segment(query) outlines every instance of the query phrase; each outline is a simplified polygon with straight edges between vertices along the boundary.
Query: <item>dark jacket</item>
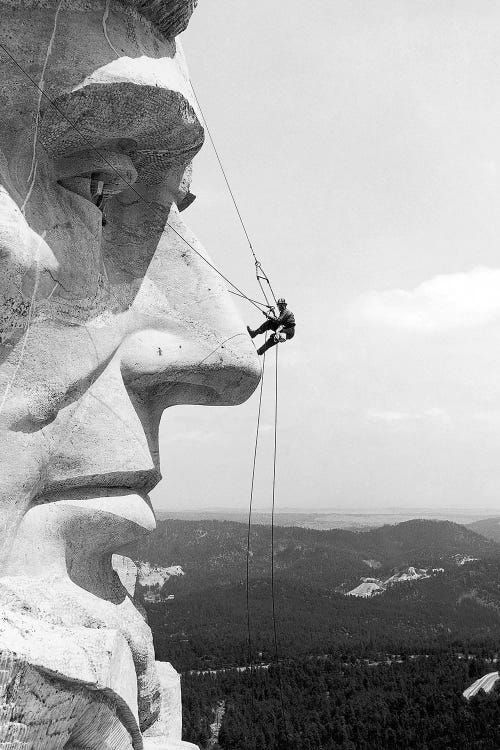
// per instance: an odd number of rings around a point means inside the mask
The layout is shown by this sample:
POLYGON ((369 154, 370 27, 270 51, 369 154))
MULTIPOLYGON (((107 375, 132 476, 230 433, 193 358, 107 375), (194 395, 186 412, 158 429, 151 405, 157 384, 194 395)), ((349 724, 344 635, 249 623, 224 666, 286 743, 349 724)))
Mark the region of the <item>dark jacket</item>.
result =
POLYGON ((276 318, 276 322, 278 326, 283 326, 283 328, 295 328, 295 319, 293 314, 291 310, 285 308, 285 310, 276 318))

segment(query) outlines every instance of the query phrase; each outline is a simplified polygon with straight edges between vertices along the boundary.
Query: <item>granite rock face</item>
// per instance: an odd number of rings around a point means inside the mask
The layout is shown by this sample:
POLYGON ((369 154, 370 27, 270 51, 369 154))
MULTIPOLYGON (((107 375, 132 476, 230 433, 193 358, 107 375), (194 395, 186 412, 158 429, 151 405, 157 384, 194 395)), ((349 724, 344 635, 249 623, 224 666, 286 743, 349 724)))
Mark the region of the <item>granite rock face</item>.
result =
POLYGON ((186 28, 195 0, 1 0, 0 50, 0 619, 0 750, 21 747, 28 749, 160 748, 174 750, 189 746, 181 740, 180 686, 173 667, 155 663, 151 632, 134 599, 135 567, 119 556, 121 546, 154 528, 155 520, 147 492, 160 480, 158 425, 164 409, 177 404, 240 404, 255 390, 260 374, 256 353, 221 279, 205 261, 206 251, 180 217, 190 200, 191 162, 203 143, 204 136, 177 33, 186 28))

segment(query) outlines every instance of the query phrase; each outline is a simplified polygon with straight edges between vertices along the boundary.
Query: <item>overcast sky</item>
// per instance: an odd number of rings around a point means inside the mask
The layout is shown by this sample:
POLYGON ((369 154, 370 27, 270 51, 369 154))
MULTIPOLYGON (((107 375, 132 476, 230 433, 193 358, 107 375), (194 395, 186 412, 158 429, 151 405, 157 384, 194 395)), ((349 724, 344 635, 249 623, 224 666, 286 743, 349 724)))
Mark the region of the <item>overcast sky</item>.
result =
MULTIPOLYGON (((295 340, 280 347, 279 452, 277 510, 419 508, 500 509, 500 33, 500 6, 496 0, 288 0, 277 4, 251 0, 202 0, 182 38, 194 84, 258 254, 279 295, 285 295, 298 320, 295 340)), ((247 506, 257 404, 257 393, 246 405, 235 408, 176 407, 166 412, 161 425, 163 481, 151 495, 159 510, 247 506)), ((224 272, 251 295, 257 293, 250 254, 208 140, 195 162, 193 189, 198 199, 184 216, 224 272)), ((271 509, 273 358, 269 358, 255 509, 271 509)), ((239 306, 250 325, 262 322, 258 313, 246 303, 239 306)))

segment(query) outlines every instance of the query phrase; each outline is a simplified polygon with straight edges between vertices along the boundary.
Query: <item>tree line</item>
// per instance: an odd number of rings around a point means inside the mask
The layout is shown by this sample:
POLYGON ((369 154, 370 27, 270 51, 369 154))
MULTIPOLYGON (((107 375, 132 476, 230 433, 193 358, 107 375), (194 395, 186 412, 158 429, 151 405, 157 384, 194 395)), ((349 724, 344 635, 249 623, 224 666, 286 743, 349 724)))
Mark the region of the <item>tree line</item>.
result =
POLYGON ((327 656, 298 661, 288 661, 268 668, 242 672, 232 671, 213 674, 186 674, 183 679, 185 738, 204 748, 227 750, 403 750, 497 750, 500 745, 500 694, 495 691, 488 695, 482 693, 468 702, 462 696, 463 690, 481 675, 493 670, 492 663, 478 657, 469 658, 449 651, 427 656, 402 656, 400 660, 373 662, 360 661, 353 653, 350 662, 327 656), (216 709, 222 702, 225 708, 218 738, 214 737, 210 728, 216 709))

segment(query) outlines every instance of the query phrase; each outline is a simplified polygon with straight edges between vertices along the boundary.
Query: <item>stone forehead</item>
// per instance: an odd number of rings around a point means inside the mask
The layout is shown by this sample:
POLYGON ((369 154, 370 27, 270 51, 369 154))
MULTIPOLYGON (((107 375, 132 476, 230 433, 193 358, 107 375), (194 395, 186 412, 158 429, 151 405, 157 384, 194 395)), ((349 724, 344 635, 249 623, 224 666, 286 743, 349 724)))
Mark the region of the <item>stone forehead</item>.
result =
POLYGON ((173 38, 186 29, 192 14, 199 0, 0 0, 0 4, 21 8, 51 9, 59 5, 64 9, 71 9, 80 11, 91 10, 108 5, 112 7, 122 6, 137 12, 141 16, 147 19, 167 38, 173 38))

